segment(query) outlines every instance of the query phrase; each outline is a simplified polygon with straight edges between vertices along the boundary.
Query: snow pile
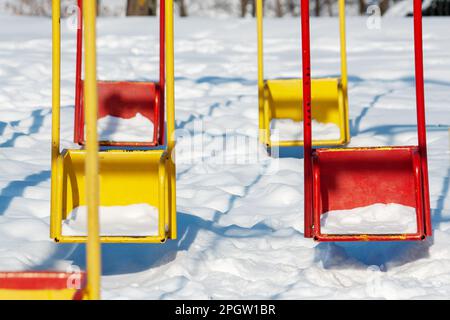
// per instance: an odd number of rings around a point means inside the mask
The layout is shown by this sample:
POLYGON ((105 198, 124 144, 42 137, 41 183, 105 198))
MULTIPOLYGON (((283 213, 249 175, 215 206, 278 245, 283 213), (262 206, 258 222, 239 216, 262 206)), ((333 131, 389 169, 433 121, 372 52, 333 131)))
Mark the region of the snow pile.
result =
MULTIPOLYGON (((153 236, 158 234, 158 209, 147 204, 135 204, 126 206, 103 206, 99 207, 100 228, 100 234, 104 236, 153 236)), ((62 234, 68 236, 87 236, 87 206, 80 206, 71 211, 68 216, 63 222, 62 234)))
POLYGON ((416 208, 390 203, 392 204, 383 204, 379 203, 364 207, 356 208, 349 210, 337 210, 324 213, 321 217, 321 232, 327 234, 394 234, 417 233, 417 227, 416 208))
MULTIPOLYGON (((303 140, 303 121, 295 121, 291 119, 272 119, 271 124, 271 141, 294 141, 303 140)), ((338 140, 340 137, 340 127, 333 123, 322 123, 312 119, 312 136, 313 140, 338 140)))
POLYGON ((134 118, 127 119, 111 116, 106 116, 98 120, 98 126, 99 140, 102 141, 127 142, 148 142, 153 141, 154 133, 154 123, 138 112, 134 118))

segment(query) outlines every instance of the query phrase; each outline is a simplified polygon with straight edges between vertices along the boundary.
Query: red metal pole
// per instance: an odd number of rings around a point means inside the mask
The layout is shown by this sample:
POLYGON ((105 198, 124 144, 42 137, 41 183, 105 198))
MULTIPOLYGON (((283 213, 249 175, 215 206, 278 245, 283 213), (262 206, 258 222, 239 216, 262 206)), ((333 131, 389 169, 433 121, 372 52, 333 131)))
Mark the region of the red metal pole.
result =
POLYGON ((309 9, 309 0, 301 0, 302 54, 303 78, 303 100, 304 144, 304 233, 306 238, 311 238, 313 234, 312 226, 313 222, 313 196, 312 173, 312 141, 311 118, 311 72, 310 49, 310 32, 309 9))
POLYGON ((415 70, 416 92, 417 118, 418 141, 422 164, 422 170, 424 190, 424 209, 426 222, 425 231, 427 236, 431 236, 432 232, 430 214, 428 173, 427 156, 427 146, 426 129, 425 108, 424 83, 423 51, 422 22, 422 0, 414 0, 414 35, 415 57, 415 70))
POLYGON ((77 142, 82 140, 80 136, 85 128, 79 129, 76 125, 77 123, 81 123, 80 121, 83 116, 82 112, 81 101, 81 89, 82 83, 81 79, 82 65, 82 38, 83 36, 82 31, 83 27, 82 10, 82 0, 78 0, 77 3, 78 7, 77 28, 77 33, 76 64, 76 75, 75 98, 75 114, 74 137, 74 141, 77 142))
POLYGON ((166 79, 165 70, 165 37, 166 39, 165 32, 165 0, 161 0, 160 3, 160 71, 159 80, 160 100, 159 113, 160 111, 158 122, 159 120, 160 134, 160 141, 163 146, 165 142, 164 140, 165 126, 165 77, 166 79))

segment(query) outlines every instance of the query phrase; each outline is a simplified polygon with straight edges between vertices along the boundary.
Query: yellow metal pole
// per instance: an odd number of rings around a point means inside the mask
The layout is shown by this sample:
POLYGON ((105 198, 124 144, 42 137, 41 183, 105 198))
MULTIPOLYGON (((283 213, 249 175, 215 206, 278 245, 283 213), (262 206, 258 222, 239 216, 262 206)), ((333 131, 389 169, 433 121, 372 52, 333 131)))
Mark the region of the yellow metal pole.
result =
MULTIPOLYGON (((171 203, 169 210, 171 211, 168 213, 174 218, 176 213, 176 172, 174 148, 175 146, 175 104, 174 71, 174 27, 173 4, 173 0, 165 0, 165 6, 166 10, 165 14, 166 32, 166 87, 167 119, 168 151, 169 158, 170 156, 169 162, 170 196, 169 198, 171 203)), ((176 238, 177 231, 176 220, 173 218, 171 221, 171 231, 172 239, 176 238)))
POLYGON ((89 299, 96 300, 100 299, 100 289, 101 267, 100 256, 101 248, 99 236, 99 190, 98 167, 98 145, 97 128, 98 108, 97 85, 96 58, 96 2, 91 0, 83 0, 83 10, 85 25, 85 74, 84 89, 86 105, 85 111, 87 135, 86 144, 86 201, 88 208, 88 227, 87 250, 87 291, 89 299))
POLYGON ((345 96, 347 96, 348 79, 347 70, 347 60, 346 37, 346 23, 345 14, 346 16, 345 9, 345 0, 339 0, 339 16, 340 30, 341 64, 341 80, 342 86, 345 96))
POLYGON ((168 150, 170 155, 174 147, 175 143, 175 139, 174 135, 175 125, 174 117, 175 113, 174 108, 174 39, 173 30, 174 26, 173 11, 173 0, 166 0, 166 68, 166 73, 167 111, 167 118, 168 150))
MULTIPOLYGON (((60 152, 60 77, 61 55, 61 49, 60 42, 61 38, 60 23, 60 0, 53 0, 52 3, 52 136, 51 159, 51 179, 52 191, 56 189, 57 157, 58 159, 60 152)), ((53 239, 55 235, 55 221, 54 217, 56 200, 52 192, 51 204, 51 227, 50 234, 53 239)))
POLYGON ((258 56, 258 93, 259 115, 259 127, 260 129, 264 128, 263 108, 264 102, 264 69, 263 46, 263 0, 257 0, 256 3, 257 27, 258 56))

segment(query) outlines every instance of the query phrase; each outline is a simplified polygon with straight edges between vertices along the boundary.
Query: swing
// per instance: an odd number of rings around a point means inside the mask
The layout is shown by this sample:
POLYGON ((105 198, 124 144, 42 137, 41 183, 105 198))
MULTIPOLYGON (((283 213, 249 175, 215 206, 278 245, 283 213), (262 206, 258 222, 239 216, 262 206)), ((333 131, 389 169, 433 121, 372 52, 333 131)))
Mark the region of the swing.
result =
MULTIPOLYGON (((141 205, 152 209, 144 223, 133 222, 144 230, 138 233, 123 229, 123 220, 112 222, 115 232, 101 232, 100 237, 101 242, 123 243, 162 243, 169 239, 176 239, 175 165, 171 158, 175 143, 173 134, 175 126, 174 115, 174 63, 173 40, 173 0, 164 0, 162 20, 167 30, 167 61, 164 69, 168 78, 165 84, 167 92, 167 114, 168 144, 163 148, 101 148, 99 154, 99 177, 101 186, 99 196, 100 211, 108 212, 105 218, 109 218, 112 209, 127 221, 136 220, 135 205, 141 205)), ((75 215, 76 210, 83 210, 87 203, 84 195, 88 186, 85 169, 87 154, 85 149, 60 151, 60 136, 59 132, 60 116, 60 45, 59 30, 54 30, 54 52, 53 63, 55 68, 52 122, 52 171, 51 238, 58 242, 80 243, 86 241, 86 235, 82 232, 64 231, 64 227, 75 215)), ((85 52, 86 64, 96 65, 95 47, 85 52)), ((90 82, 90 86, 84 83, 84 96, 89 89, 97 92, 97 83, 90 82)), ((91 30, 95 28, 95 19, 93 24, 88 26, 91 30)), ((53 19, 60 19, 55 14, 53 19)), ((91 78, 96 79, 95 73, 91 78)))
POLYGON ((368 148, 312 149, 311 110, 314 106, 311 90, 313 85, 311 81, 309 7, 308 0, 302 0, 302 36, 303 58, 303 105, 305 121, 304 125, 305 157, 304 163, 305 179, 305 237, 313 238, 317 241, 385 241, 422 240, 432 235, 430 212, 428 179, 423 66, 421 0, 414 0, 414 32, 415 54, 417 126, 418 134, 418 145, 414 146, 372 147, 368 148), (337 210, 345 210, 345 215, 350 210, 376 204, 395 204, 411 207, 415 212, 416 232, 376 233, 372 232, 362 233, 345 232, 337 234, 331 233, 323 233, 321 219, 324 214, 337 210))
MULTIPOLYGON (((160 52, 160 59, 159 82, 113 81, 97 81, 98 92, 99 120, 108 116, 115 117, 121 119, 133 119, 139 114, 153 124, 153 132, 149 128, 148 136, 143 137, 143 142, 141 137, 138 141, 113 141, 100 139, 100 144, 106 146, 141 146, 152 147, 164 145, 164 109, 165 101, 164 97, 165 79, 165 35, 164 12, 165 12, 164 1, 161 1, 160 10, 160 33, 159 38, 160 52)), ((85 141, 84 136, 85 132, 84 109, 85 105, 83 92, 84 88, 81 74, 82 66, 82 20, 80 15, 77 33, 76 75, 74 131, 74 142, 80 145, 84 145, 85 141)), ((82 13, 82 0, 78 0, 78 5, 82 13)))
MULTIPOLYGON (((264 80, 263 40, 263 0, 257 0, 258 46, 258 85, 259 107, 259 141, 269 149, 275 147, 292 147, 305 145, 302 138, 290 135, 282 138, 282 134, 276 135, 289 126, 283 121, 287 121, 293 124, 298 123, 294 130, 301 128, 299 122, 303 121, 303 112, 298 106, 302 104, 302 90, 298 90, 302 85, 302 79, 276 79, 264 80)), ((341 78, 320 78, 312 80, 313 109, 312 114, 313 119, 323 126, 331 126, 334 132, 326 134, 312 141, 314 146, 341 146, 350 142, 347 89, 347 72, 345 28, 345 0, 339 0, 340 34, 341 58, 341 78)))

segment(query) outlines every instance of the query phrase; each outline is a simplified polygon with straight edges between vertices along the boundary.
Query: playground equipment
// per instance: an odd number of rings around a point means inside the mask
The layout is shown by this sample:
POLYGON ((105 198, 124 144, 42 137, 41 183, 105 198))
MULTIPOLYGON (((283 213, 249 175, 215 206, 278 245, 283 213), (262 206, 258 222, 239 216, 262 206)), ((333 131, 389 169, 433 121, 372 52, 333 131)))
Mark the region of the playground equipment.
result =
MULTIPOLYGON (((258 85, 259 107, 259 140, 269 148, 280 147, 303 146, 304 142, 300 140, 282 141, 272 141, 271 136, 272 132, 271 127, 272 119, 290 119, 296 121, 303 121, 302 104, 302 79, 284 79, 264 80, 263 38, 263 0, 257 0, 257 21, 258 43, 258 85)), ((345 28, 345 0, 339 0, 339 8, 341 59, 341 78, 324 78, 312 80, 312 92, 313 102, 312 118, 321 123, 332 123, 339 127, 340 137, 336 139, 317 139, 312 141, 314 146, 339 146, 347 144, 350 140, 347 87, 346 33, 345 28)))
MULTIPOLYGON (((129 243, 161 243, 167 240, 176 238, 175 165, 171 157, 175 143, 174 138, 174 66, 173 31, 173 0, 166 0, 161 3, 162 23, 166 33, 163 38, 167 38, 164 61, 165 65, 165 75, 161 79, 168 78, 164 81, 167 97, 167 132, 168 142, 164 148, 148 148, 130 147, 121 149, 101 148, 99 152, 99 177, 101 185, 99 193, 99 206, 123 206, 135 204, 147 204, 158 209, 158 233, 143 236, 129 235, 112 236, 100 234, 100 242, 129 243)), ((87 151, 83 149, 77 150, 64 150, 60 153, 60 135, 59 131, 60 119, 60 29, 60 25, 54 22, 54 49, 53 64, 55 69, 52 122, 52 163, 51 238, 58 242, 86 242, 86 236, 65 235, 62 231, 63 220, 67 218, 73 209, 86 205, 86 200, 83 196, 90 183, 85 176, 85 163, 89 160, 87 151)), ((95 66, 96 60, 94 47, 86 47, 85 61, 95 66)), ((97 90, 96 82, 84 83, 84 96, 87 90, 97 90)), ((95 29, 95 19, 85 22, 85 30, 95 29)), ((104 101, 101 96, 104 92, 99 85, 97 94, 100 96, 99 109, 104 101)), ((54 21, 59 19, 59 10, 53 16, 54 21)), ((93 73, 96 68, 91 66, 87 71, 93 73)), ((86 78, 90 77, 96 80, 96 76, 86 74, 86 78)), ((94 10, 89 6, 85 10, 94 10)), ((94 36, 88 32, 86 36, 94 36)))
MULTIPOLYGON (((0 273, 0 299, 61 300, 72 300, 91 299, 96 300, 100 298, 100 278, 101 270, 98 213, 98 153, 96 123, 97 119, 97 102, 95 86, 96 77, 95 64, 95 28, 88 28, 86 38, 86 52, 94 52, 93 56, 87 57, 86 70, 86 80, 85 84, 87 89, 85 93, 88 104, 87 112, 88 128, 86 151, 86 178, 88 182, 84 194, 88 207, 88 216, 87 273, 44 272, 40 271, 24 272, 8 272, 0 273)), ((53 53, 55 57, 54 61, 58 61, 59 52, 60 24, 59 18, 60 14, 60 0, 52 0, 53 22, 53 45, 55 49, 53 53)), ((59 102, 59 64, 53 64, 53 102, 59 102)), ((85 13, 85 18, 88 23, 95 21, 95 1, 84 0, 88 9, 85 13)), ((54 154, 58 152, 59 146, 53 143, 54 154)))
POLYGON ((312 149, 311 110, 314 106, 311 90, 315 84, 311 80, 309 11, 309 0, 301 0, 302 22, 303 74, 303 91, 305 158, 304 164, 305 178, 305 237, 312 238, 318 241, 383 241, 422 240, 432 235, 429 198, 426 133, 424 91, 421 0, 414 0, 414 32, 417 118, 418 126, 418 146, 324 149, 312 149), (416 208, 417 232, 409 234, 321 234, 320 218, 323 213, 334 210, 347 210, 376 203, 394 203, 416 208))
MULTIPOLYGON (((165 94, 165 18, 165 0, 161 0, 160 9, 159 52, 160 56, 159 77, 159 82, 113 81, 98 81, 99 113, 99 118, 110 116, 126 119, 133 118, 139 113, 153 123, 154 131, 148 133, 149 140, 145 142, 121 141, 100 141, 100 145, 115 146, 164 146, 165 122, 164 114, 165 94)), ((80 13, 79 26, 77 32, 75 106, 74 129, 74 142, 84 146, 85 141, 84 136, 85 125, 84 116, 83 82, 81 73, 82 67, 82 34, 83 34, 81 14, 80 13)), ((78 0, 78 5, 82 13, 82 0, 78 0)))

